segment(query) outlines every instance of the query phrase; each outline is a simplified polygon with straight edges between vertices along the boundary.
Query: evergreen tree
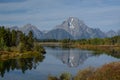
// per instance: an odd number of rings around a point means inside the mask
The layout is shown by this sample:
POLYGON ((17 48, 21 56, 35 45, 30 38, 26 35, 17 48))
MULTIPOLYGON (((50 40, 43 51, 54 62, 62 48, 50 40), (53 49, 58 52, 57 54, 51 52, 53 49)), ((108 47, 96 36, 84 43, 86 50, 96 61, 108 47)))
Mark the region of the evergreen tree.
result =
POLYGON ((12 30, 11 35, 12 33, 12 37, 11 44, 14 46, 16 46, 17 36, 17 32, 14 30, 12 30))
POLYGON ((34 43, 33 34, 31 30, 28 35, 28 41, 27 41, 30 49, 32 49, 34 45, 34 43))

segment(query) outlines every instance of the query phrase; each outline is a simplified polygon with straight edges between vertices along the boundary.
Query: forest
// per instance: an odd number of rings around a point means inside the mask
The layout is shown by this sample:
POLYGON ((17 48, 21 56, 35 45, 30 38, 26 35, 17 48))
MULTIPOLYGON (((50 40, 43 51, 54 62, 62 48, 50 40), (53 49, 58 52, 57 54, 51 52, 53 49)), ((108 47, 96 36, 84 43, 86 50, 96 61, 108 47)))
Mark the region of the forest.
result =
POLYGON ((28 35, 25 35, 23 32, 19 31, 11 30, 8 28, 3 27, 5 26, 1 26, 0 29, 0 54, 3 54, 8 53, 6 54, 11 53, 19 53, 17 54, 22 53, 27 53, 31 51, 32 52, 36 52, 45 53, 45 51, 43 47, 35 43, 35 42, 32 31, 29 32, 28 35))

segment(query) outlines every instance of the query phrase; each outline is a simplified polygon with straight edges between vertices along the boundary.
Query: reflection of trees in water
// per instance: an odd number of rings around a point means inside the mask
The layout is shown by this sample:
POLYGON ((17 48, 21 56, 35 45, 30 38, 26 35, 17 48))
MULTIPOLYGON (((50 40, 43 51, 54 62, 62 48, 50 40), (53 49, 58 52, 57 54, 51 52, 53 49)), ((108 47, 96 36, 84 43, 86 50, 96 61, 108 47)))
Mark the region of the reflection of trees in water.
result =
MULTIPOLYGON (((104 50, 94 50, 94 53, 92 53, 98 55, 102 54, 106 54, 119 59, 120 57, 120 50, 112 49, 105 49, 107 50, 102 51, 104 50)), ((92 50, 92 49, 91 48, 91 50, 92 50)))
POLYGON ((112 49, 111 52, 111 56, 113 56, 117 58, 120 58, 120 49, 119 51, 114 49, 112 49))
POLYGON ((13 70, 18 69, 16 70, 21 70, 23 74, 24 73, 25 73, 26 70, 31 70, 33 67, 35 69, 37 67, 38 63, 43 61, 44 57, 45 56, 41 56, 40 54, 40 56, 29 58, 22 58, 14 59, 10 59, 2 61, 0 61, 0 73, 1 77, 5 77, 4 76, 5 73, 10 71, 13 70))
POLYGON ((116 58, 120 58, 120 51, 116 50, 109 50, 109 52, 102 51, 96 50, 91 50, 93 49, 89 50, 83 50, 71 48, 66 48, 65 46, 64 50, 62 46, 62 48, 57 47, 53 49, 57 50, 55 51, 57 52, 50 54, 52 55, 59 59, 60 60, 65 64, 66 64, 70 67, 75 67, 79 66, 79 65, 84 63, 89 57, 95 56, 99 55, 98 56, 102 54, 111 55, 111 56, 116 58))

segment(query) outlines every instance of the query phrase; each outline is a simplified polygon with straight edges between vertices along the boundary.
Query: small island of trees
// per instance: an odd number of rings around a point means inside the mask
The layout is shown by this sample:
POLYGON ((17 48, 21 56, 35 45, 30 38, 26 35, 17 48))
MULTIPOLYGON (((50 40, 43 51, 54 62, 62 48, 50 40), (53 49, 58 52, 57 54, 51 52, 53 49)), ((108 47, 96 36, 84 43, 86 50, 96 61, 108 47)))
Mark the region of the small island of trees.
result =
POLYGON ((34 42, 36 41, 34 40, 32 31, 29 32, 28 35, 25 35, 23 32, 14 30, 10 30, 9 28, 5 28, 4 26, 0 26, 0 56, 3 56, 4 54, 4 57, 9 56, 9 58, 11 54, 12 57, 15 56, 27 54, 33 54, 37 53, 41 54, 45 53, 45 52, 44 48, 34 42))

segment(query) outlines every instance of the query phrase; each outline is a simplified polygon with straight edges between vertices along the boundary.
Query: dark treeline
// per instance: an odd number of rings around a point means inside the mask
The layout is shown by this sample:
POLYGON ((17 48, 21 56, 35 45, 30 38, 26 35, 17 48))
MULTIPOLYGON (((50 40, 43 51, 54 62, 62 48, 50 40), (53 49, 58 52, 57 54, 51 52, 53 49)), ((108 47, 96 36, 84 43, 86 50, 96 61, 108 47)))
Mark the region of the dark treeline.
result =
POLYGON ((120 36, 115 36, 111 38, 105 38, 101 39, 101 38, 87 39, 76 40, 72 42, 77 42, 82 45, 88 44, 91 45, 120 45, 120 36))
POLYGON ((120 45, 120 36, 113 36, 115 37, 107 38, 100 38, 86 39, 73 40, 67 39, 59 40, 53 39, 39 40, 37 41, 42 42, 56 42, 69 43, 78 43, 82 45, 120 45))
POLYGON ((34 51, 32 50, 41 51, 39 49, 43 50, 42 47, 38 46, 40 45, 35 45, 34 42, 36 40, 34 40, 32 31, 29 32, 28 35, 25 35, 23 32, 19 31, 11 30, 8 28, 3 27, 5 26, 1 26, 0 29, 0 51, 11 51, 11 49, 12 47, 16 48, 12 51, 16 50, 20 52, 29 51, 34 51))
POLYGON ((31 31, 29 33, 27 37, 24 33, 20 32, 22 31, 18 31, 12 30, 11 32, 9 28, 6 29, 6 28, 3 27, 5 26, 1 27, 0 28, 0 50, 3 50, 1 51, 5 50, 10 47, 15 46, 19 47, 20 50, 31 50, 33 47, 33 43, 34 45, 33 41, 34 43, 33 35, 31 31))
POLYGON ((62 41, 63 44, 66 43, 64 44, 69 43, 69 45, 73 45, 75 47, 79 47, 77 48, 84 49, 91 50, 95 51, 95 54, 100 54, 105 52, 105 53, 115 57, 120 58, 120 53, 119 55, 120 51, 120 36, 113 36, 115 37, 107 38, 101 38, 87 39, 75 40, 71 40, 67 39, 66 41, 66 39, 62 41))
POLYGON ((36 39, 37 42, 60 42, 60 40, 52 39, 44 39, 40 40, 36 39))

